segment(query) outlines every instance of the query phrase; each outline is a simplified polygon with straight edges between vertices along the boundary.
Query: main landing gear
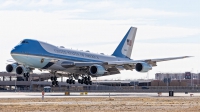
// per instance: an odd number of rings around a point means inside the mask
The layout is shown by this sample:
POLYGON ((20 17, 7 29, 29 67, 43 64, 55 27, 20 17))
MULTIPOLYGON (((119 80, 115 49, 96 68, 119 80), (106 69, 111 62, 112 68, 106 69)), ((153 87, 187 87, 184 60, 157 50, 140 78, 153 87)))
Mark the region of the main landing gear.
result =
POLYGON ((75 84, 75 80, 73 80, 73 76, 70 76, 69 79, 66 80, 66 83, 73 84, 75 84))
POLYGON ((58 84, 57 77, 55 76, 53 77, 51 77, 52 85, 54 86, 58 86, 58 84))
POLYGON ((66 82, 67 83, 71 84, 75 84, 75 80, 71 79, 67 79, 66 82))
MULTIPOLYGON (((78 78, 78 83, 82 84, 91 85, 92 85, 91 77, 89 76, 82 75, 81 77, 83 78, 79 79, 78 78)), ((66 80, 66 83, 73 84, 75 84, 75 80, 73 80, 73 75, 69 77, 70 78, 66 80)))
POLYGON ((84 77, 83 75, 82 79, 78 79, 78 83, 82 84, 91 85, 92 85, 91 77, 90 76, 86 77, 87 76, 84 77))

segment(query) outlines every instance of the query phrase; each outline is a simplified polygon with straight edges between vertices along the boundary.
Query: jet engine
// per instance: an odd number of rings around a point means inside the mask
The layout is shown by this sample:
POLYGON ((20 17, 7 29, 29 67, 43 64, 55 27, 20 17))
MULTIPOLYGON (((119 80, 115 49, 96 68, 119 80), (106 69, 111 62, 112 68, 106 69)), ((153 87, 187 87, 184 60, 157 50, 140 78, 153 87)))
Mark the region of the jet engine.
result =
POLYGON ((146 63, 137 63, 135 67, 136 71, 139 72, 147 72, 152 69, 152 66, 150 64, 146 63))
POLYGON ((20 75, 24 75, 22 74, 26 73, 30 72, 29 68, 27 68, 23 66, 21 66, 21 65, 17 67, 16 70, 16 74, 20 75))
POLYGON ((91 66, 90 65, 89 71, 91 75, 97 75, 95 76, 102 75, 106 72, 106 71, 104 67, 100 65, 95 64, 91 66))
POLYGON ((6 66, 6 70, 8 73, 12 73, 15 74, 16 69, 18 65, 16 64, 9 64, 6 66))

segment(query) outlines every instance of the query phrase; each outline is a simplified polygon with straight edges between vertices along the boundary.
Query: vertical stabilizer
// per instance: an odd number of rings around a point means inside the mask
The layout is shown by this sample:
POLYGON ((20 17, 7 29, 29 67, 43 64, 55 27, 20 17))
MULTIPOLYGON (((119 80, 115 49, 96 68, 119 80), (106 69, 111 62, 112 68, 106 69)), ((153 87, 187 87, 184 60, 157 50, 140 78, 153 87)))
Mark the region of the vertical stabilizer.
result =
POLYGON ((136 34, 137 28, 135 27, 131 27, 122 40, 112 55, 117 57, 126 58, 130 58, 132 53, 132 50, 136 34))

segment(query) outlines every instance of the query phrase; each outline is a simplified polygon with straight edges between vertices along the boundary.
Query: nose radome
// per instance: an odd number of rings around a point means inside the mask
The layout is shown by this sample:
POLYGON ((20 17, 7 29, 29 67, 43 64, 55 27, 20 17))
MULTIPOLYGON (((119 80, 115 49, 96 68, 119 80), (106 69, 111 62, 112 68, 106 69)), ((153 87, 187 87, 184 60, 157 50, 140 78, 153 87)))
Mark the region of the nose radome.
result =
POLYGON ((13 48, 10 53, 11 54, 15 53, 15 48, 13 48))

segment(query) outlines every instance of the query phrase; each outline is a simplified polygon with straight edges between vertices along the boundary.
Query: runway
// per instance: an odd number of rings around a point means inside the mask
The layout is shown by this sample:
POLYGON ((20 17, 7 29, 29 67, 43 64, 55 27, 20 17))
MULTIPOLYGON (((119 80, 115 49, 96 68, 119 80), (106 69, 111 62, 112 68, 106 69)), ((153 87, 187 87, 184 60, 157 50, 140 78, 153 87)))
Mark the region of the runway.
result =
MULTIPOLYGON (((85 97, 110 97, 108 96, 115 97, 157 97, 159 96, 158 95, 157 93, 87 93, 87 95, 82 95, 79 93, 75 93, 73 92, 66 96, 64 93, 65 92, 57 92, 55 93, 45 93, 44 97, 47 98, 68 98, 85 97)), ((41 98, 42 94, 41 92, 1 92, 0 94, 0 98, 41 98)), ((189 94, 181 93, 174 93, 174 97, 190 97, 191 94, 193 94, 193 96, 198 97, 196 96, 200 96, 200 93, 187 93, 189 94)), ((160 96, 159 97, 163 97, 167 97, 170 95, 167 93, 162 93, 162 95, 160 96)))
POLYGON ((194 97, 190 97, 190 93, 186 94, 182 93, 175 93, 173 97, 169 97, 167 93, 165 93, 160 96, 156 93, 110 93, 110 97, 108 93, 89 93, 86 95, 80 95, 80 93, 72 93, 71 92, 69 96, 65 96, 64 93, 45 93, 44 99, 43 101, 41 97, 42 93, 14 92, 0 92, 0 111, 5 112, 22 112, 27 111, 32 112, 36 112, 40 111, 45 112, 56 111, 61 112, 65 111, 74 112, 78 112, 82 111, 93 112, 105 111, 114 112, 128 111, 141 112, 161 112, 159 111, 166 112, 173 111, 180 112, 178 111, 185 112, 191 111, 195 112, 199 112, 200 108, 199 103, 200 98, 200 94, 194 93, 194 97))

